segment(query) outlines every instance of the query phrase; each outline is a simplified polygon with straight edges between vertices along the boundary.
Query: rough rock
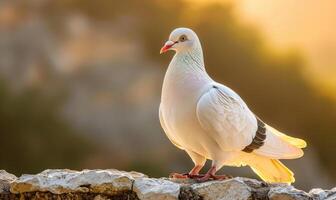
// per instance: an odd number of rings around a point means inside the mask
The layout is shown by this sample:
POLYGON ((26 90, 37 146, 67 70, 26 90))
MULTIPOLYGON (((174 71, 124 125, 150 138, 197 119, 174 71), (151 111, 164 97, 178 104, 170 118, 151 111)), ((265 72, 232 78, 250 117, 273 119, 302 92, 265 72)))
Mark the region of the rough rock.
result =
POLYGON ((277 186, 279 187, 275 187, 271 188, 268 194, 269 199, 272 200, 298 200, 296 199, 305 200, 309 200, 313 198, 310 195, 303 191, 298 190, 291 186, 287 186, 281 187, 277 186))
POLYGON ((133 188, 134 190, 137 194, 140 199, 153 200, 162 199, 169 200, 173 200, 178 199, 178 197, 180 190, 180 184, 167 180, 163 179, 162 179, 141 178, 135 180, 133 188))
POLYGON ((38 192, 50 192, 56 194, 60 194, 74 192, 80 192, 85 193, 90 192, 94 193, 111 194, 116 194, 123 191, 127 191, 132 190, 133 182, 135 178, 146 177, 143 174, 135 172, 127 172, 112 169, 108 170, 85 170, 81 171, 65 170, 46 170, 36 175, 23 175, 13 182, 10 189, 12 193, 38 192))
POLYGON ((211 181, 202 183, 198 183, 193 180, 182 180, 163 178, 149 178, 145 175, 137 172, 125 172, 112 169, 106 170, 88 170, 78 171, 57 169, 59 170, 47 170, 35 175, 23 175, 18 178, 4 171, 0 171, 0 199, 36 199, 34 200, 42 199, 46 200, 53 199, 66 199, 121 200, 226 200, 232 199, 243 200, 251 200, 255 199, 274 200, 336 200, 336 188, 330 190, 312 189, 309 193, 296 189, 292 186, 285 184, 270 184, 252 179, 238 177, 231 179, 220 181, 211 181))
POLYGON ((323 190, 319 188, 317 188, 310 190, 309 194, 313 197, 314 200, 323 200, 321 199, 335 200, 336 198, 336 187, 330 190, 323 190))
POLYGON ((239 200, 245 200, 249 198, 252 194, 251 192, 252 190, 242 179, 238 178, 233 178, 235 179, 231 179, 222 181, 214 181, 197 184, 193 184, 191 187, 196 193, 203 197, 204 200, 230 200, 234 199, 239 200))
POLYGON ((4 170, 0 170, 0 193, 8 193, 10 188, 10 183, 17 179, 17 177, 15 175, 8 173, 4 170))

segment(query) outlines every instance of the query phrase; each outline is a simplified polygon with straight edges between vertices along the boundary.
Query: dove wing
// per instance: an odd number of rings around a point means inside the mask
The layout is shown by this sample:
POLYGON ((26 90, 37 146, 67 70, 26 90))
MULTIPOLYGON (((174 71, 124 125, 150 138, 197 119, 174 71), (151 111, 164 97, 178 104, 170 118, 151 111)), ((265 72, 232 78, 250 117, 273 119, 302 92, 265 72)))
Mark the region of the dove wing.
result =
POLYGON ((205 92, 198 101, 196 114, 199 122, 202 127, 217 143, 224 151, 232 151, 241 150, 251 143, 256 132, 257 128, 257 122, 256 118, 241 98, 232 89, 220 84, 214 84, 212 88, 205 92))

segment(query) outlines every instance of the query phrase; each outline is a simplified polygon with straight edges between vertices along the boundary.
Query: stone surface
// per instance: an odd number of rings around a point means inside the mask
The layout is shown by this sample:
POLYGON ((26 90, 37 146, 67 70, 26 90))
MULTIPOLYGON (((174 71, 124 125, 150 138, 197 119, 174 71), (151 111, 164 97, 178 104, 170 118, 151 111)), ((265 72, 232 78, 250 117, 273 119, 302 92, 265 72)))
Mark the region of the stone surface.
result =
POLYGON ((303 200, 309 200, 313 198, 310 195, 303 191, 295 189, 293 186, 284 186, 282 187, 278 186, 276 187, 272 187, 269 192, 268 195, 269 199, 272 200, 298 200, 296 199, 303 200))
POLYGON ((308 193, 296 189, 292 186, 285 184, 269 184, 257 180, 239 177, 221 181, 211 181, 202 183, 198 183, 193 180, 170 179, 164 178, 149 178, 143 174, 135 172, 125 172, 112 169, 106 170, 86 170, 80 171, 66 170, 47 170, 35 175, 23 175, 19 178, 0 169, 0 199, 12 199, 17 200, 28 199, 32 199, 36 200, 41 199, 47 200, 56 199, 75 199, 112 200, 212 200, 227 200, 231 199, 242 200, 253 200, 255 199, 274 200, 336 200, 336 188, 329 190, 313 189, 308 193))
POLYGON ((141 179, 136 179, 134 183, 133 189, 141 200, 155 200, 159 199, 172 200, 177 200, 180 192, 180 184, 167 180, 163 179, 139 178, 141 179))
POLYGON ((4 193, 9 192, 10 187, 10 183, 17 179, 18 178, 14 175, 9 173, 4 170, 0 170, 0 193, 4 193))
POLYGON ((50 192, 55 194, 59 194, 73 192, 82 192, 86 193, 89 192, 107 194, 115 194, 119 192, 131 190, 135 178, 146 177, 143 174, 135 172, 126 172, 110 169, 112 170, 85 170, 81 171, 65 170, 46 170, 36 175, 23 175, 11 184, 11 189, 10 189, 12 193, 19 193, 40 191, 41 192, 50 192))
POLYGON ((310 190, 309 194, 313 197, 314 200, 322 200, 326 199, 328 200, 332 200, 336 199, 336 187, 330 190, 323 190, 319 188, 317 188, 310 190))
POLYGON ((194 191, 198 194, 203 197, 204 200, 230 200, 234 199, 239 200, 247 200, 251 195, 251 188, 240 179, 238 178, 234 178, 232 179, 221 181, 214 181, 197 184, 194 184, 191 186, 194 191))

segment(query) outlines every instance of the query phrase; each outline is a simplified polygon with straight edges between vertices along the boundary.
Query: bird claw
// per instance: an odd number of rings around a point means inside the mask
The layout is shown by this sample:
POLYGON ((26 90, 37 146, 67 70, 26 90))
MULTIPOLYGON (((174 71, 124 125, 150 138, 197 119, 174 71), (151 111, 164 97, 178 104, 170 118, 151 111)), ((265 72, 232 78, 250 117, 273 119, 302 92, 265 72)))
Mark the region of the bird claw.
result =
POLYGON ((184 174, 176 173, 171 173, 169 176, 169 178, 180 179, 193 179, 197 181, 198 182, 204 182, 212 180, 224 180, 234 178, 230 175, 223 175, 205 174, 196 174, 182 173, 184 174))
POLYGON ((169 176, 169 178, 180 179, 187 179, 188 177, 188 173, 182 173, 184 174, 176 173, 171 173, 169 176))
POLYGON ((182 173, 184 174, 176 173, 171 173, 169 176, 169 178, 182 179, 198 179, 204 177, 204 174, 196 174, 182 173))
POLYGON ((205 176, 205 174, 188 174, 188 176, 187 174, 188 178, 193 179, 197 179, 201 178, 205 176))
POLYGON ((233 178, 231 175, 218 175, 208 174, 203 175, 205 176, 196 179, 196 181, 202 183, 200 182, 204 182, 214 180, 225 180, 233 178))
POLYGON ((211 178, 215 180, 224 180, 233 178, 233 176, 229 175, 211 175, 211 178))

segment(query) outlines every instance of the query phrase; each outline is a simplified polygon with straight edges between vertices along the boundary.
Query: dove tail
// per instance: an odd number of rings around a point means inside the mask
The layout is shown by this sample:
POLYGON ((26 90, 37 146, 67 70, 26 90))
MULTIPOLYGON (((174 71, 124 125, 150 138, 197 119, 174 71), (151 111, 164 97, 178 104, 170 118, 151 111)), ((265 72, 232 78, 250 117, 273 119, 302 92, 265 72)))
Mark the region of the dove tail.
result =
POLYGON ((281 139, 298 148, 305 148, 307 145, 305 141, 301 139, 292 137, 280 132, 280 131, 277 130, 270 126, 266 125, 267 129, 273 133, 274 134, 281 138, 281 139))
POLYGON ((256 157, 252 160, 251 160, 249 164, 253 171, 263 180, 270 183, 291 183, 295 182, 294 173, 278 160, 274 159, 270 159, 262 156, 254 156, 256 157))
POLYGON ((293 159, 302 157, 304 153, 302 149, 302 148, 306 147, 306 143, 305 141, 301 139, 288 136, 267 125, 266 126, 266 137, 264 145, 254 151, 253 152, 261 156, 265 156, 274 159, 293 159))

